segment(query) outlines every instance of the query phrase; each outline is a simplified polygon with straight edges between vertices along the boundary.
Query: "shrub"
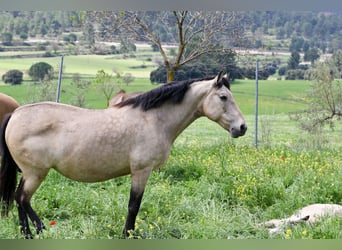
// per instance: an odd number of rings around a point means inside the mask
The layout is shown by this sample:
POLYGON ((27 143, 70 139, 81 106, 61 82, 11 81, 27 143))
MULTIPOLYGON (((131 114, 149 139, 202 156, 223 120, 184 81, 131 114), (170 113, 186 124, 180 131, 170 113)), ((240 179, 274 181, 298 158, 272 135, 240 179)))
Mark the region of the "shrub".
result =
MULTIPOLYGON (((209 65, 202 63, 192 63, 194 64, 189 63, 189 64, 181 66, 178 70, 175 71, 174 80, 179 81, 197 78, 201 78, 217 74, 218 70, 217 64, 209 65)), ((161 65, 155 70, 150 73, 150 81, 154 83, 167 83, 167 71, 165 66, 161 65)), ((231 67, 225 69, 225 72, 229 73, 230 78, 233 79, 238 78, 239 74, 239 69, 233 66, 229 66, 231 67)))
MULTIPOLYGON (((205 65, 203 64, 197 63, 199 64, 192 64, 184 65, 178 69, 175 73, 174 78, 175 81, 180 81, 195 78, 200 78, 205 77, 209 75, 213 75, 217 73, 217 69, 211 69, 205 65)), ((163 83, 167 82, 167 71, 165 66, 161 65, 155 70, 150 73, 150 81, 156 83, 163 83)))
POLYGON ((23 72, 19 71, 19 70, 14 69, 7 72, 2 76, 2 80, 6 83, 13 85, 21 84, 23 80, 23 72))
POLYGON ((278 71, 278 74, 281 76, 285 75, 287 71, 287 66, 281 66, 278 71))
POLYGON ((135 81, 134 80, 134 78, 131 73, 125 73, 122 77, 122 81, 127 85, 131 82, 135 81))
MULTIPOLYGON (((275 73, 276 72, 276 68, 274 66, 270 66, 266 65, 266 66, 259 67, 258 75, 258 79, 261 80, 266 80, 270 75, 275 73)), ((254 66, 248 66, 242 68, 242 73, 241 73, 243 78, 251 79, 255 79, 255 70, 256 70, 254 66)))
POLYGON ((53 75, 53 68, 50 64, 43 62, 39 62, 37 63, 32 65, 30 68, 28 73, 32 80, 37 81, 37 80, 41 81, 45 79, 52 79, 53 75))
POLYGON ((1 38, 3 45, 7 46, 11 46, 13 41, 13 34, 9 32, 6 32, 1 34, 1 38))
POLYGON ((297 69, 295 70, 289 70, 287 71, 286 80, 300 80, 304 79, 305 72, 306 71, 301 69, 297 69))
POLYGON ((63 37, 63 39, 64 41, 69 43, 73 43, 77 41, 77 35, 73 33, 71 33, 63 37))
POLYGON ((43 57, 53 57, 53 55, 50 51, 46 51, 42 56, 43 57))

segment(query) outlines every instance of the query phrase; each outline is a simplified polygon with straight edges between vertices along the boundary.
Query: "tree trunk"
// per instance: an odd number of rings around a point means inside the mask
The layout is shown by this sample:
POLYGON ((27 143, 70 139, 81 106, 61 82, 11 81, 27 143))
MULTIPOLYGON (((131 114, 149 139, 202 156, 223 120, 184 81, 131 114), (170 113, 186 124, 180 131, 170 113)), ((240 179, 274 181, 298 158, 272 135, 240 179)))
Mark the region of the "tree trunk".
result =
POLYGON ((168 83, 174 81, 174 69, 172 68, 167 68, 167 81, 168 83))

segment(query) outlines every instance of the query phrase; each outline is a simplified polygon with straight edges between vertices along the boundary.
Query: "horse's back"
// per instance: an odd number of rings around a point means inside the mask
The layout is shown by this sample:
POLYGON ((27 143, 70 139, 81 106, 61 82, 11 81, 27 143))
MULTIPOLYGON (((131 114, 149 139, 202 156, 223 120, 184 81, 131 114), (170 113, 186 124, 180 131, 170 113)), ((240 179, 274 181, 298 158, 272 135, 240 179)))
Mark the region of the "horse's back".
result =
POLYGON ((9 122, 6 133, 10 138, 12 132, 19 138, 21 137, 26 138, 29 136, 35 136, 44 134, 44 136, 56 133, 60 127, 67 124, 73 120, 77 115, 81 113, 79 108, 67 105, 54 103, 50 102, 44 102, 38 103, 25 105, 18 108, 15 111, 12 115, 11 119, 9 122))
POLYGON ((95 110, 85 109, 69 105, 50 102, 41 102, 43 103, 28 104, 20 107, 13 113, 6 130, 6 139, 9 144, 16 143, 19 145, 28 141, 32 143, 35 141, 37 144, 42 143, 46 144, 46 148, 50 145, 57 147, 53 142, 57 140, 59 141, 60 145, 67 146, 70 141, 83 141, 97 129, 101 127, 101 123, 105 123, 101 110, 95 110))

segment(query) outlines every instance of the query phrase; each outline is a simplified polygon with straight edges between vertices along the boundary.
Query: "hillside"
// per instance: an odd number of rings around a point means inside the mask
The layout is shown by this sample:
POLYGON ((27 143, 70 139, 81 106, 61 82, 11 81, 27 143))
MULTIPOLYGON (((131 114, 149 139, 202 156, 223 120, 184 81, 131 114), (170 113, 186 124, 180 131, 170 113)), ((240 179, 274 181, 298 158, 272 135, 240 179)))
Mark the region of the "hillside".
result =
MULTIPOLYGON (((262 48, 270 50, 297 50, 304 51, 310 48, 317 48, 324 52, 332 52, 336 50, 342 49, 342 14, 338 12, 290 11, 255 11, 241 12, 236 13, 240 20, 239 32, 246 34, 247 39, 243 39, 239 44, 234 44, 238 47, 251 48, 262 48)), ((57 38, 57 41, 65 41, 70 42, 81 41, 88 44, 94 41, 107 41, 114 38, 118 43, 125 38, 120 37, 120 30, 112 34, 108 34, 108 27, 116 25, 111 22, 103 23, 97 23, 97 19, 92 17, 102 15, 97 13, 90 13, 82 11, 2 11, 0 14, 0 32, 3 45, 11 45, 14 43, 23 42, 28 39, 41 38, 57 38)), ((149 24, 153 29, 160 33, 160 39, 165 43, 172 43, 174 34, 167 31, 156 15, 156 11, 148 12, 149 24)), ((172 19, 172 13, 165 12, 169 19, 172 19)))

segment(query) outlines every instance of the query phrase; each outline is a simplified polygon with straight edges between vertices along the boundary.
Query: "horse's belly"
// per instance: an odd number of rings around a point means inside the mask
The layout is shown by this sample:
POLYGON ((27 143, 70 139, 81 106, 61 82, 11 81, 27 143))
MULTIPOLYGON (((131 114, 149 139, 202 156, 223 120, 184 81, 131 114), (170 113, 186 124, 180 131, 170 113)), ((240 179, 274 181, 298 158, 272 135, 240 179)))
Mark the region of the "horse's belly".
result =
POLYGON ((108 180, 117 177, 125 175, 130 174, 130 170, 129 165, 125 166, 125 165, 115 164, 115 162, 109 165, 100 163, 91 165, 87 164, 82 164, 82 163, 74 165, 58 165, 53 168, 66 177, 76 181, 87 182, 98 182, 108 180))

